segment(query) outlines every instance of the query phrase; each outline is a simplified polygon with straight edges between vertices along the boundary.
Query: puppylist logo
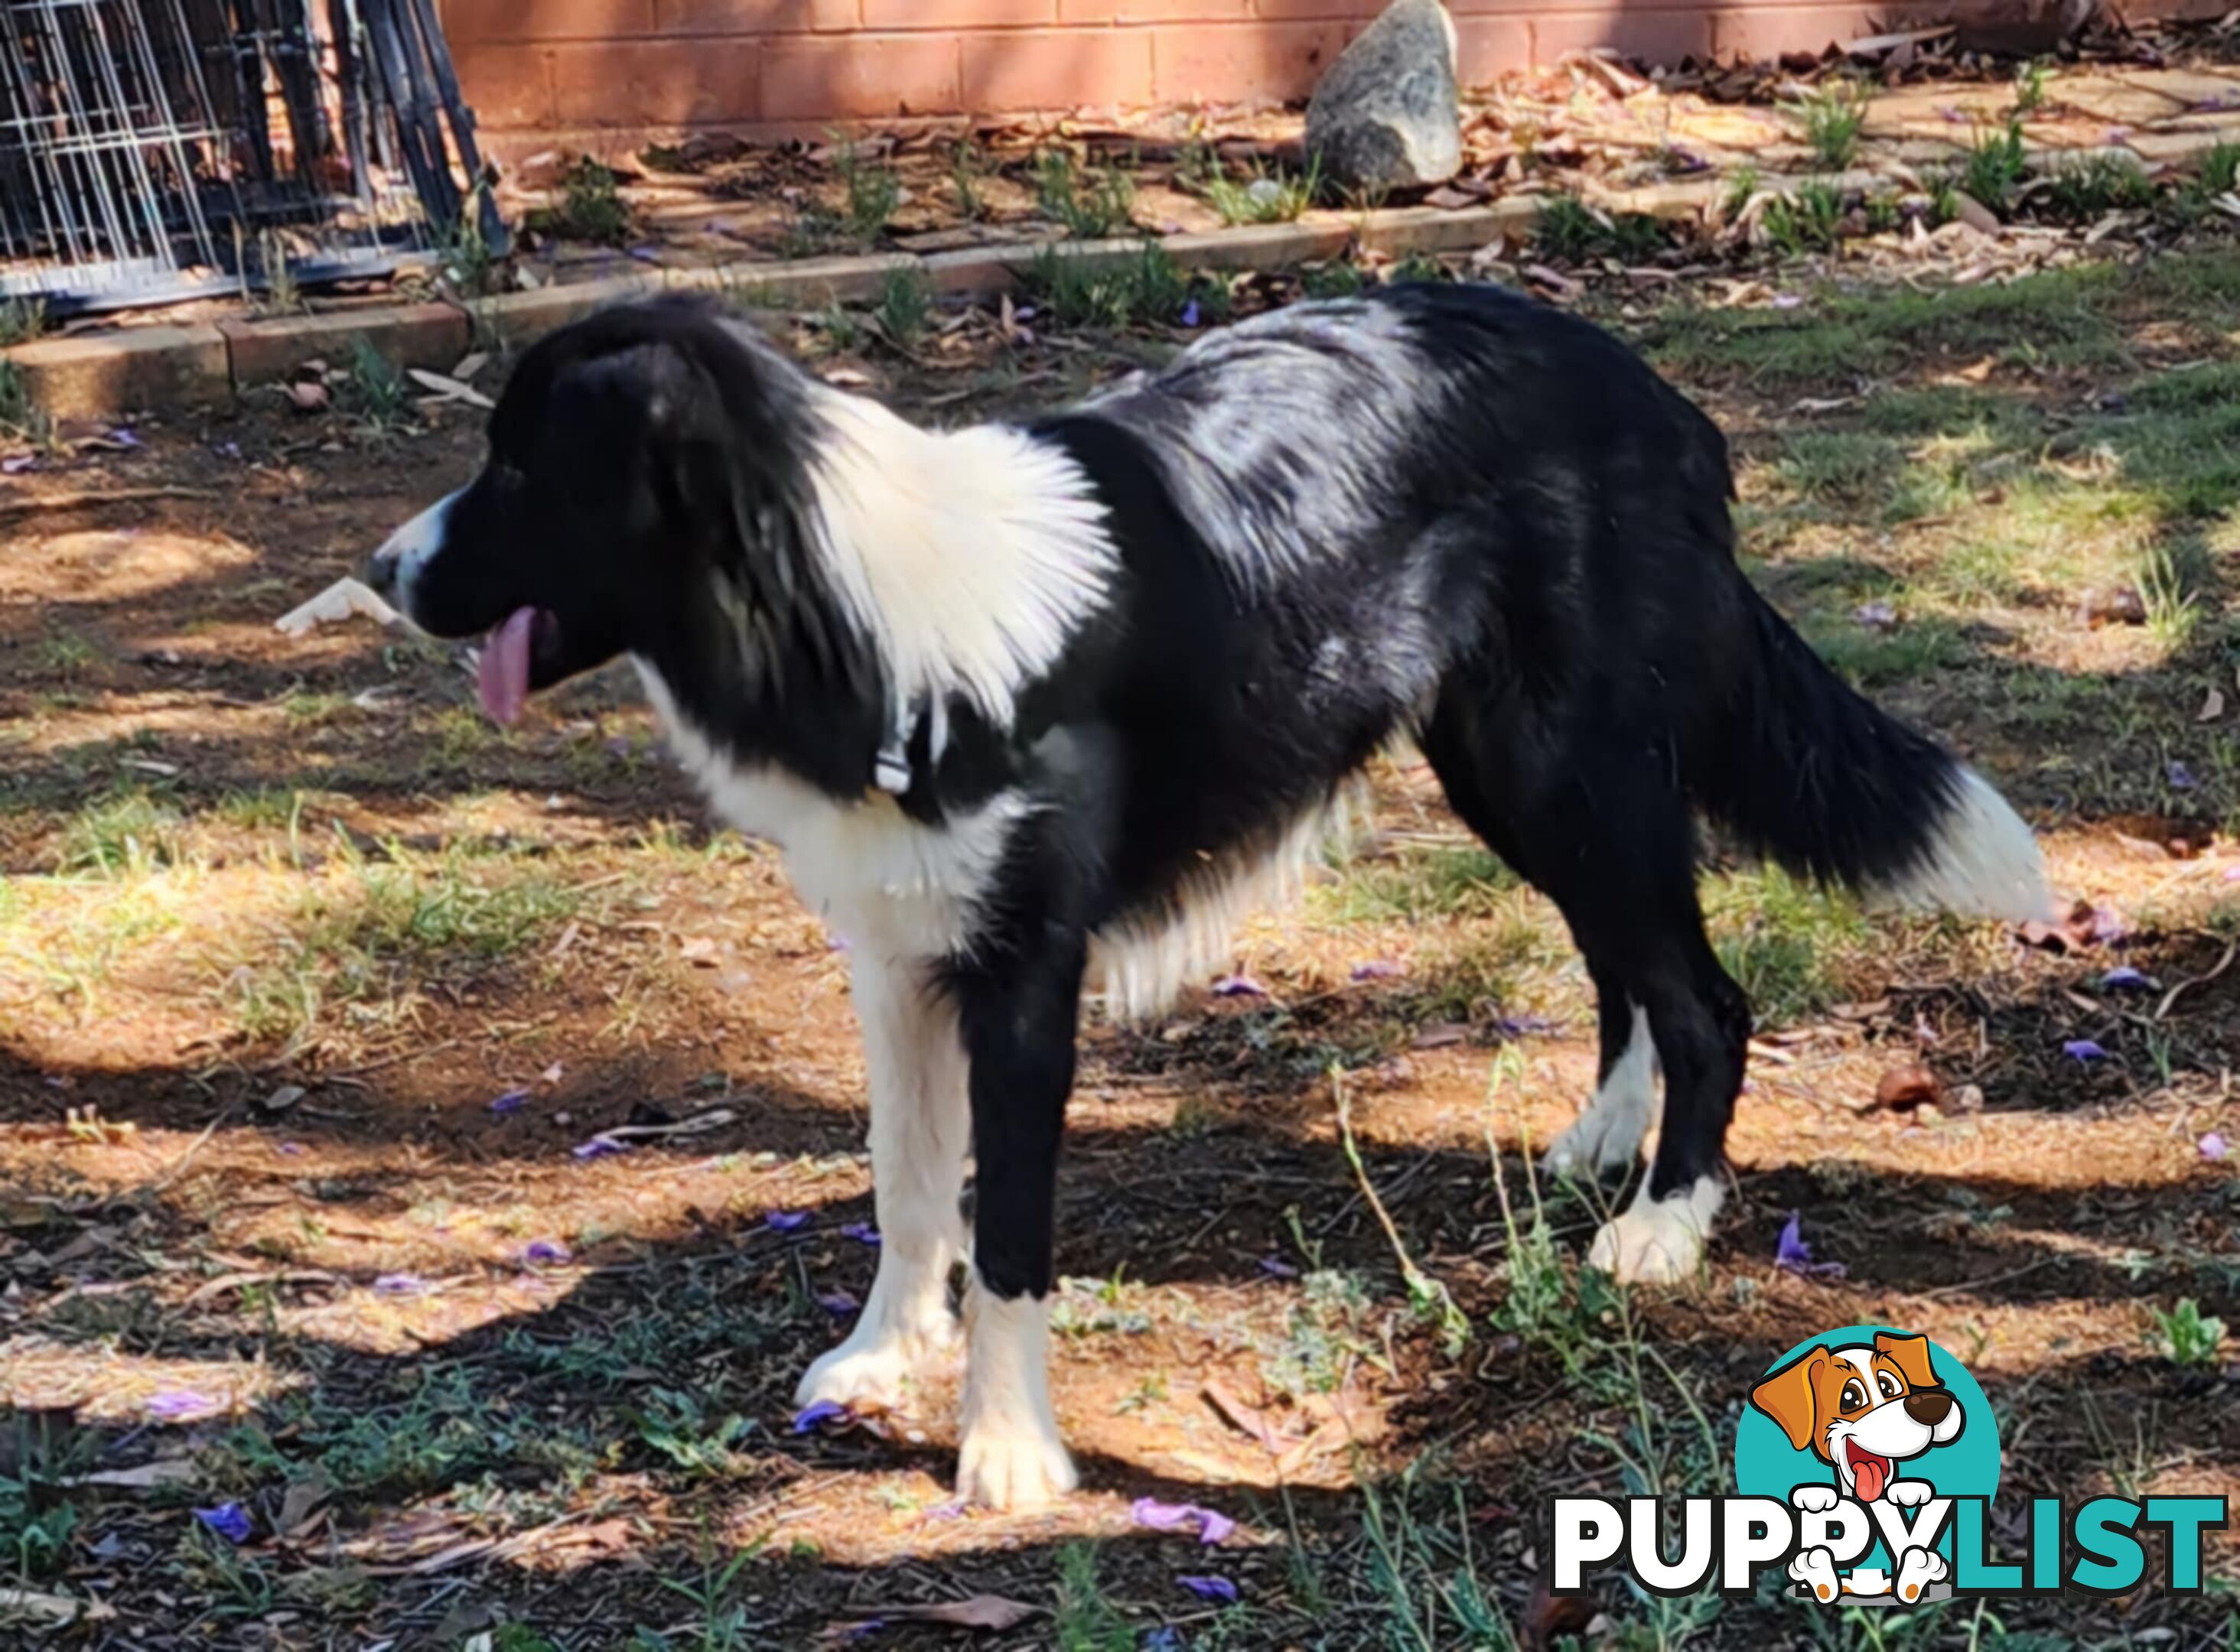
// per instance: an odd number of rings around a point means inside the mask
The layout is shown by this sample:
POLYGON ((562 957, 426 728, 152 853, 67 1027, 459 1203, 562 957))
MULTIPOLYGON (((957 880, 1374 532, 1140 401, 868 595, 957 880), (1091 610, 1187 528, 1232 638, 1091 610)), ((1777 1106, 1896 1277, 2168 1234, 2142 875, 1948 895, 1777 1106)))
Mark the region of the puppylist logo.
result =
POLYGON ((1563 1497, 1552 1505, 1553 1592, 1580 1594, 1591 1570, 1622 1562, 1643 1588, 1657 1595, 1752 1594, 1757 1575, 1771 1569, 1789 1580, 1793 1597, 1820 1604, 1908 1605, 1953 1596, 2059 1593, 2125 1594, 2146 1582, 2151 1561, 2157 1583, 2179 1595, 2203 1592, 2203 1536, 2230 1522, 2225 1498, 2205 1496, 2032 1498, 2024 1551, 2016 1559, 1996 1558, 1988 1549, 1988 1508, 1999 1486, 2001 1455, 1995 1417, 1981 1388, 1951 1353, 1927 1338, 1886 1327, 1853 1325, 1816 1336, 1776 1359, 1750 1390, 1736 1433, 1735 1496, 1681 1499, 1676 1544, 1668 1536, 1670 1499, 1563 1497), (2150 1557, 2147 1534, 2163 1535, 2150 1557))

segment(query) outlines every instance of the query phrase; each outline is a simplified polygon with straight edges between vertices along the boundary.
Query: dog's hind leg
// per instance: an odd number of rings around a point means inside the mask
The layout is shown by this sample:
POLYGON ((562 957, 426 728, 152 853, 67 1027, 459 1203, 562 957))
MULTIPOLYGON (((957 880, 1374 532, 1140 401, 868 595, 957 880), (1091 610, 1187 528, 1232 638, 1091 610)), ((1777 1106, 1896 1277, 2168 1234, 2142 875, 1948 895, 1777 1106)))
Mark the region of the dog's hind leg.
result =
MULTIPOLYGON (((1664 1117, 1653 1169, 1630 1207, 1602 1227, 1590 1249, 1589 1262, 1627 1280, 1670 1282, 1694 1272, 1723 1191, 1717 1174, 1726 1128, 1740 1083, 1749 1029, 1747 1002, 1719 966, 1704 935, 1695 888, 1693 824, 1658 743, 1600 729, 1583 738, 1576 722, 1558 729, 1514 700, 1484 702, 1451 683, 1425 731, 1424 748, 1462 815, 1517 869, 1556 901, 1593 971, 1603 1004, 1604 1082, 1648 1077, 1637 1050, 1631 1016, 1613 1061, 1613 998, 1643 1011, 1665 1081, 1664 1117)), ((1646 1118, 1638 1082, 1624 1102, 1613 1096, 1615 1119, 1646 1118)), ((1598 1124, 1597 1153, 1622 1132, 1598 1124)))
POLYGON ((906 1382, 940 1362, 956 1342, 956 1323, 948 1301, 950 1276, 962 1250, 960 1199, 970 1127, 965 1059, 955 1007, 922 968, 857 954, 851 976, 854 1002, 863 1035, 870 1082, 870 1142, 881 1250, 874 1287, 850 1336, 812 1364, 797 1389, 797 1402, 897 1405, 906 1382))
POLYGON ((1510 748, 1487 738, 1487 730, 1505 720, 1500 713, 1488 718, 1460 695, 1445 701, 1423 731, 1422 745, 1457 813, 1515 872, 1556 898, 1580 948, 1597 992, 1599 1049, 1597 1090, 1581 1116, 1549 1148, 1545 1162, 1557 1175, 1590 1175, 1635 1164, 1657 1104, 1657 1054, 1646 1012, 1630 996, 1616 956, 1599 946, 1597 930, 1575 917, 1559 890, 1569 883, 1557 869, 1546 878, 1536 869, 1536 859, 1555 859, 1545 848, 1537 858, 1527 846, 1533 834, 1513 824, 1511 810, 1533 789, 1532 778, 1510 759, 1510 748))

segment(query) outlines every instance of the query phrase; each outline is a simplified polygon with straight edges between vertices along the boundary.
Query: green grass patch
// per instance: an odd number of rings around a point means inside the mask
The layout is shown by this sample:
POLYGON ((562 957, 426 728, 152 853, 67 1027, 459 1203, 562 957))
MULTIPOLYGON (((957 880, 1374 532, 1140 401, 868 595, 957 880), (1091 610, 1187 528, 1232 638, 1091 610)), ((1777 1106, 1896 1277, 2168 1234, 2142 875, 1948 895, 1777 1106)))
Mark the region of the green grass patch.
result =
POLYGON ((1871 96, 1870 90, 1858 82, 1833 81, 1803 97, 1783 105, 1783 110, 1797 123, 1818 164, 1831 170, 1842 170, 1856 157, 1871 96))
POLYGON ((1770 865, 1753 871, 1733 872, 1704 880, 1703 896, 1710 933, 1722 964, 1748 996, 1761 1022, 1780 1025, 1817 1014, 1843 996, 1846 972, 1874 942, 1874 930, 1854 900, 1825 892, 1770 865))
POLYGON ((1319 917, 1337 923, 1411 923, 1437 917, 1481 918, 1493 915, 1503 896, 1519 887, 1519 880, 1497 856, 1477 844, 1401 844, 1383 855, 1345 863, 1335 878, 1315 891, 1319 917))
POLYGON ((1034 171, 1038 202, 1043 214, 1064 226, 1071 236, 1091 239, 1112 237, 1131 230, 1135 187, 1126 173, 1117 168, 1083 169, 1065 149, 1052 148, 1040 151, 1035 158, 1034 171))
POLYGON ((1217 172, 1205 178, 1201 192, 1227 225, 1291 223, 1314 204, 1322 187, 1318 158, 1303 173, 1291 173, 1280 167, 1254 169, 1249 177, 1239 179, 1217 172))

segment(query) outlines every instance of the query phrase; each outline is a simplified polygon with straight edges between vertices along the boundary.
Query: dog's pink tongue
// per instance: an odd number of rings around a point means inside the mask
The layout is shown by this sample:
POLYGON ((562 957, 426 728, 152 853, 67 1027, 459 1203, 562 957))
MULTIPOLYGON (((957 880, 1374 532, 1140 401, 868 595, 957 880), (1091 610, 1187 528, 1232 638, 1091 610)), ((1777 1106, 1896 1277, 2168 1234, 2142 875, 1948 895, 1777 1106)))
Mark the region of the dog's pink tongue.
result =
POLYGON ((528 696, 531 645, 536 614, 534 608, 522 607, 493 629, 485 640, 479 662, 478 685, 480 701, 488 716, 501 725, 510 725, 520 718, 528 696))
POLYGON ((1885 1464, 1883 1459, 1855 1457, 1853 1464, 1858 1500, 1864 1502, 1873 1502, 1882 1495, 1886 1478, 1885 1464))

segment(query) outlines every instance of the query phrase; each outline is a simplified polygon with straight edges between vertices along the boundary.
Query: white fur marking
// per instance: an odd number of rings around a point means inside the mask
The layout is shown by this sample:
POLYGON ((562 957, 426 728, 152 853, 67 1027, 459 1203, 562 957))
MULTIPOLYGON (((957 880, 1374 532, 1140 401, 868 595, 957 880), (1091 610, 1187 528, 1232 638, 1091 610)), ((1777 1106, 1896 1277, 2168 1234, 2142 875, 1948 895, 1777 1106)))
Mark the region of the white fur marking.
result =
POLYGON ((1303 883, 1308 870, 1333 839, 1346 836, 1347 799, 1342 796, 1328 807, 1313 809, 1290 825, 1272 848, 1255 856, 1220 858, 1183 880, 1173 907, 1136 920, 1125 920, 1094 936, 1089 976, 1103 994, 1106 1016, 1114 1022, 1140 1021, 1166 1010, 1185 986, 1223 967, 1237 929, 1254 912, 1290 901, 1303 883))
POLYGON ((1650 1198, 1646 1180, 1631 1207, 1599 1229, 1588 1253, 1588 1265, 1609 1273, 1624 1283, 1671 1283, 1693 1276, 1700 1264, 1711 1222, 1723 1202, 1724 1189, 1717 1176, 1699 1176, 1692 1187, 1658 1201, 1650 1198))
POLYGON ((1047 1299, 1028 1296, 1008 1301, 990 1295, 976 1282, 968 1302, 970 1347, 961 1429, 957 1490, 963 1500, 996 1509, 1019 1510, 1038 1507, 1074 1489, 1078 1478, 1060 1436, 1048 1395, 1047 1299))
POLYGON ((1631 1164, 1636 1160, 1656 1108, 1656 1047, 1645 1009, 1634 1006, 1627 1045, 1583 1113, 1551 1146, 1545 1159, 1549 1169, 1558 1176, 1570 1176, 1631 1164))
POLYGON ((409 619, 413 618, 414 584, 427 563, 444 543, 450 511, 464 490, 453 490, 397 529, 377 552, 374 562, 393 561, 393 605, 409 619))
POLYGON ((852 616, 874 637, 904 708, 922 696, 961 692, 998 723, 1008 725, 1017 687, 1052 668, 1083 620, 1103 602, 1117 558, 1091 484, 1067 455, 1014 429, 990 424, 946 434, 922 430, 871 401, 823 390, 815 404, 829 431, 811 458, 819 544, 852 616))
POLYGON ((947 1290, 951 1269, 963 1252, 959 1203, 970 1129, 966 1062, 953 1009, 932 990, 919 970, 858 952, 853 955, 852 984, 870 1075, 870 1140, 877 1214, 882 1244, 876 1280, 859 1318, 846 1339, 812 1363, 797 1390, 797 1403, 871 1402, 890 1409, 899 1405, 906 1383, 942 1364, 957 1341, 947 1290))
POLYGON ((697 776, 717 812, 738 829, 777 843, 784 852, 789 873, 806 905, 837 924, 853 946, 890 959, 925 959, 958 951, 969 943, 970 912, 997 871, 1011 829, 1030 807, 1018 793, 999 793, 975 812, 933 827, 912 820, 884 793, 843 803, 778 768, 742 769, 716 749, 705 735, 682 716, 658 671, 642 660, 636 662, 647 692, 682 763, 697 776))
POLYGON ((1973 769, 1963 767, 1953 801, 1939 822, 1930 856, 1924 863, 1880 891, 1891 904, 2017 923, 2051 921, 2055 915, 2038 846, 2029 827, 1990 784, 1973 769))

